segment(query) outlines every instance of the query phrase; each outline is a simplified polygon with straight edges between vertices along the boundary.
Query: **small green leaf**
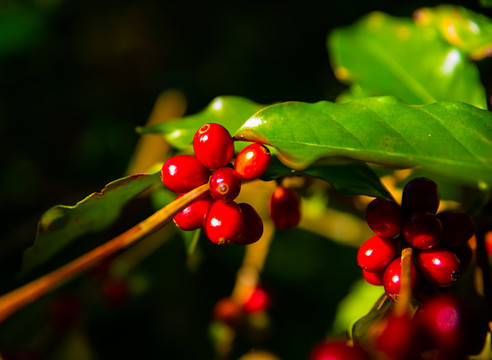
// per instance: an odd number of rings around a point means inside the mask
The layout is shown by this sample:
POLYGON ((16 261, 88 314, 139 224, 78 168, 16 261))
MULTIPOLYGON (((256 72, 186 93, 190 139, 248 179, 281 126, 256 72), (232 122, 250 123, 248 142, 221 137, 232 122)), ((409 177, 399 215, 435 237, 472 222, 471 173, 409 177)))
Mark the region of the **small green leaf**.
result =
POLYGON ((46 262, 78 237, 85 234, 102 230, 111 224, 118 216, 124 205, 132 198, 151 186, 160 182, 160 173, 152 174, 138 174, 116 180, 110 183, 101 191, 90 195, 73 206, 57 205, 48 210, 40 219, 34 244, 24 252, 21 275, 25 274, 34 268, 46 262))
POLYGON ((306 168, 321 158, 328 157, 334 161, 346 158, 392 167, 401 168, 418 167, 431 174, 475 185, 480 181, 492 185, 492 113, 467 104, 454 102, 438 103, 422 106, 412 106, 392 97, 358 99, 342 105, 326 101, 311 104, 300 102, 289 102, 270 106, 258 112, 243 125, 235 136, 244 140, 260 142, 276 148, 277 155, 287 166, 301 170, 306 168))
POLYGON ((435 28, 416 25, 411 19, 397 18, 375 11, 351 26, 338 29, 331 33, 328 39, 328 47, 335 74, 340 81, 349 85, 358 86, 359 90, 350 92, 354 94, 361 92, 370 96, 395 96, 410 104, 427 104, 439 101, 460 101, 483 108, 487 107, 486 97, 477 68, 473 63, 467 60, 460 50, 444 41, 435 28))
POLYGON ((414 17, 416 22, 423 27, 431 27, 435 28, 445 41, 473 59, 474 60, 479 60, 492 55, 492 20, 485 16, 460 6, 448 5, 440 5, 433 8, 423 8, 416 11, 414 17))
POLYGON ((375 303, 370 311, 364 316, 354 323, 351 334, 354 341, 360 343, 370 343, 371 339, 370 338, 372 333, 370 329, 386 316, 391 309, 394 304, 384 293, 375 303))
POLYGON ((169 121, 146 127, 138 128, 137 131, 142 134, 149 134, 153 133, 162 134, 169 143, 175 148, 182 149, 191 145, 194 136, 197 130, 203 125, 211 122, 220 124, 227 128, 232 134, 235 131, 251 116, 256 112, 265 106, 257 104, 250 100, 244 98, 233 96, 222 96, 216 98, 202 111, 196 114, 190 115, 180 119, 169 121))

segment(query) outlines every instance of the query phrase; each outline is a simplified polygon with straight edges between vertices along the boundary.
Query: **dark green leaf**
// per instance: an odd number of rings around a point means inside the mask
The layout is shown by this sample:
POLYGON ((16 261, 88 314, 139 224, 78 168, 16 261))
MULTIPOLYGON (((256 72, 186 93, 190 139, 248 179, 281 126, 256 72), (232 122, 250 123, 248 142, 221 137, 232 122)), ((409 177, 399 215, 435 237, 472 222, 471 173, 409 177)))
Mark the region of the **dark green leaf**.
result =
POLYGON ((465 54, 469 56, 474 60, 479 60, 492 55, 492 20, 485 16, 460 6, 448 5, 440 5, 433 8, 423 8, 416 11, 414 17, 417 23, 424 27, 429 26, 435 28, 446 42, 455 47, 465 54))
POLYGON ((207 123, 218 123, 224 126, 232 133, 236 131, 244 122, 256 112, 264 107, 249 100, 244 98, 233 96, 222 96, 216 98, 201 112, 177 120, 169 121, 146 127, 138 128, 137 131, 142 134, 156 133, 162 134, 171 145, 176 148, 181 149, 185 148, 191 144, 195 133, 201 126, 207 123))
POLYGON ((328 157, 334 161, 346 158, 392 167, 404 168, 419 167, 432 174, 477 185, 480 181, 490 185, 492 181, 492 113, 467 104, 454 102, 438 103, 422 106, 412 106, 392 97, 358 99, 342 105, 326 101, 311 104, 300 102, 288 102, 267 107, 248 120, 235 136, 244 140, 260 142, 276 148, 277 155, 287 166, 301 170, 306 168, 319 158, 328 157))
POLYGON ((363 343, 371 342, 370 338, 372 333, 370 329, 386 316, 388 312, 392 309, 394 302, 385 295, 387 294, 383 294, 376 302, 371 310, 364 316, 357 321, 354 325, 352 329, 352 337, 356 342, 365 344, 363 343))
POLYGON ((40 220, 35 241, 33 245, 25 251, 23 259, 22 270, 22 275, 44 263, 81 235, 102 230, 111 224, 118 216, 123 206, 132 198, 146 189, 160 181, 160 173, 152 174, 137 174, 113 181, 107 185, 101 192, 93 193, 73 206, 56 205, 47 211, 40 220))
POLYGON ((481 6, 486 7, 492 7, 492 0, 480 0, 480 2, 481 6))
POLYGON ((356 94, 361 91, 365 94, 373 96, 395 96, 410 104, 427 104, 439 101, 462 101, 483 108, 487 106, 485 92, 476 66, 465 58, 460 51, 443 40, 436 29, 417 25, 410 19, 400 19, 375 11, 351 26, 335 30, 328 38, 329 51, 335 74, 340 81, 350 85, 357 85, 360 90, 351 92, 356 94))

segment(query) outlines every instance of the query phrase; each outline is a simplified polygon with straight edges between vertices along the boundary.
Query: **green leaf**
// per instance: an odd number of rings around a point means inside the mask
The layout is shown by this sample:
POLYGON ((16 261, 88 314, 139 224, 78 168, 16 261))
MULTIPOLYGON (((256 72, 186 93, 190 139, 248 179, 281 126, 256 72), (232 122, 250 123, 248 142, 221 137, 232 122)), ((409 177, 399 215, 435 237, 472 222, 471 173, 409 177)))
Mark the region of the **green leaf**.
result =
POLYGON ((321 160, 314 163, 301 171, 297 171, 290 168, 281 163, 276 157, 273 157, 269 167, 261 179, 267 181, 275 179, 282 176, 291 175, 307 175, 322 179, 330 183, 334 189, 341 193, 349 195, 365 195, 377 197, 386 197, 391 198, 391 194, 387 190, 381 183, 379 178, 368 165, 360 161, 344 159, 340 164, 335 164, 321 160))
POLYGON ((483 7, 492 7, 492 0, 480 0, 480 5, 483 7))
POLYGON ((165 122, 150 126, 137 128, 137 131, 142 134, 161 134, 175 148, 182 149, 191 145, 195 133, 202 125, 213 122, 221 124, 225 127, 232 133, 238 129, 246 120, 256 112, 265 106, 257 104, 250 100, 244 98, 233 96, 222 96, 216 98, 201 112, 183 118, 165 122))
POLYGON ((433 8, 423 8, 416 11, 414 17, 416 22, 423 27, 431 27, 435 28, 444 40, 474 60, 479 60, 492 55, 492 20, 485 16, 460 6, 446 5, 440 5, 433 8))
POLYGON ((353 339, 357 342, 362 344, 371 342, 371 338, 372 332, 370 331, 379 321, 385 317, 392 308, 394 304, 384 293, 375 303, 370 311, 364 316, 357 321, 352 328, 351 334, 353 339))
POLYGON ((160 181, 160 173, 142 174, 132 175, 112 182, 99 192, 93 193, 73 206, 57 205, 45 212, 39 222, 35 241, 33 245, 24 252, 21 275, 25 275, 34 268, 44 263, 80 236, 86 234, 99 231, 110 225, 118 216, 124 205, 131 199, 146 189, 160 181))
POLYGON ((458 49, 446 43, 433 27, 424 27, 416 25, 411 19, 395 18, 380 12, 374 12, 363 18, 352 26, 337 29, 328 37, 328 47, 335 74, 340 81, 349 85, 358 85, 359 91, 371 96, 395 96, 410 104, 427 104, 439 101, 460 101, 483 108, 487 106, 485 91, 481 83, 479 72, 474 64, 467 60, 458 49))
POLYGON ((492 185, 492 113, 467 104, 454 102, 438 103, 422 106, 412 106, 392 97, 382 97, 357 100, 343 104, 322 101, 317 103, 289 102, 270 106, 258 112, 246 122, 236 134, 236 138, 263 143, 276 148, 277 154, 285 165, 302 171, 318 159, 327 157, 335 163, 340 159, 347 158, 391 167, 402 168, 418 167, 431 174, 476 185, 479 181, 492 185))

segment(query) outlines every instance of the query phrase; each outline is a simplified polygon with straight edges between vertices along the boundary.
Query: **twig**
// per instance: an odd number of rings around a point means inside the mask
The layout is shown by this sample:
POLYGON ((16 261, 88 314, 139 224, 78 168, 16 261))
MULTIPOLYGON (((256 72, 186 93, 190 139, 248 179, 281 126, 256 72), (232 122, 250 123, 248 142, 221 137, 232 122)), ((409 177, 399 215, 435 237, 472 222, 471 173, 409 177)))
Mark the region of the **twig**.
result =
POLYGON ((398 315, 406 315, 409 311, 412 298, 412 286, 411 282, 412 274, 413 250, 412 246, 402 249, 401 256, 401 262, 400 285, 400 293, 398 298, 398 302, 395 310, 398 315))
POLYGON ((65 265, 55 270, 0 297, 0 323, 19 310, 23 307, 31 303, 63 283, 72 277, 81 273, 97 262, 111 255, 136 243, 150 234, 158 230, 171 221, 173 217, 190 203, 205 194, 209 189, 209 184, 207 183, 178 198, 149 217, 123 233, 65 265))

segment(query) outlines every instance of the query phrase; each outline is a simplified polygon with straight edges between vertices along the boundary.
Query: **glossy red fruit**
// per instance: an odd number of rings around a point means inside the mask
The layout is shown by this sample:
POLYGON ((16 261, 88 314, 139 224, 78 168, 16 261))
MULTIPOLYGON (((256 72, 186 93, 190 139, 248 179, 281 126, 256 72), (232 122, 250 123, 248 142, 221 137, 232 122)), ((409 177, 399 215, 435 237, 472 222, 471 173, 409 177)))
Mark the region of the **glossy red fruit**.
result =
POLYGON ((402 197, 402 204, 401 204, 403 213, 408 215, 417 212, 430 212, 435 214, 439 208, 440 196, 438 187, 436 183, 430 179, 422 177, 412 179, 412 180, 407 183, 403 190, 402 197))
POLYGON ((268 148, 263 145, 254 143, 249 145, 239 152, 235 160, 234 165, 236 171, 243 180, 251 180, 259 178, 267 169, 271 160, 271 154, 268 148))
POLYGON ((372 272, 376 272, 384 270, 389 263, 397 256, 398 247, 395 239, 386 237, 382 237, 378 235, 375 235, 362 244, 358 251, 357 258, 357 262, 362 269, 372 272))
POLYGON ((446 294, 441 294, 422 302, 414 316, 414 322, 420 332, 428 339, 430 347, 438 347, 440 351, 459 354, 474 355, 478 354, 482 349, 484 345, 488 329, 486 317, 481 314, 481 301, 474 299, 473 303, 467 301, 454 295, 446 294))
POLYGON ((309 357, 309 360, 370 360, 370 356, 363 348, 356 344, 352 345, 348 345, 345 341, 339 340, 333 341, 325 341, 318 344, 314 347, 309 357))
POLYGON ((373 285, 378 286, 382 286, 383 282, 384 270, 377 272, 370 272, 363 269, 361 269, 361 271, 362 275, 367 282, 373 285))
POLYGON ((243 228, 239 237, 235 242, 235 244, 240 245, 248 245, 257 242, 261 237, 263 233, 263 222, 261 218, 254 208, 250 204, 244 203, 240 203, 239 206, 243 215, 243 228))
POLYGON ((407 242, 412 246, 418 249, 428 249, 438 244, 442 238, 443 227, 440 221, 435 214, 428 212, 417 212, 408 217, 403 224, 402 233, 407 242))
POLYGON ((271 196, 269 202, 269 214, 277 228, 281 230, 290 230, 294 228, 299 224, 301 216, 300 203, 299 197, 293 189, 282 186, 277 186, 277 187, 271 196))
POLYGON ((209 181, 210 185, 210 193, 213 198, 217 200, 226 200, 231 201, 235 199, 238 195, 240 191, 241 187, 241 181, 238 175, 234 169, 227 167, 223 167, 215 171, 211 176, 209 181))
POLYGON ((204 219, 203 228, 208 239, 214 243, 220 245, 225 245, 233 243, 240 236, 243 226, 243 216, 240 207, 235 202, 215 201, 210 207, 204 219))
POLYGON ((401 315, 390 314, 390 315, 383 319, 381 325, 383 329, 376 340, 376 348, 385 354, 391 359, 406 360, 412 360, 417 359, 415 349, 416 334, 411 317, 405 314, 401 315))
POLYGON ((401 230, 402 222, 401 207, 394 201, 387 198, 376 198, 369 203, 365 212, 365 217, 368 225, 378 235, 386 237, 393 237, 399 234, 401 230))
POLYGON ((201 164, 195 156, 183 154, 174 156, 167 160, 163 165, 161 171, 161 179, 164 185, 170 190, 176 193, 186 193, 201 185, 206 184, 209 178, 210 171, 201 164))
POLYGON ((213 123, 209 123, 200 127, 194 136, 193 143, 193 147, 195 155, 198 159, 206 168, 213 169, 218 169, 227 165, 231 161, 234 154, 234 142, 232 137, 226 128, 219 124, 213 123))
POLYGON ((448 210, 438 213, 437 216, 443 225, 443 243, 450 246, 457 246, 466 244, 470 238, 474 235, 474 223, 472 217, 464 211, 458 210, 448 210))
MULTIPOLYGON (((398 257, 389 264, 386 268, 384 272, 383 279, 383 284, 386 294, 394 301, 399 301, 399 297, 401 280, 401 257, 398 257)), ((412 291, 415 293, 418 288, 419 280, 419 276, 418 271, 413 262, 412 261, 411 270, 411 283, 412 291)))
POLYGON ((223 322, 231 326, 237 326, 243 316, 243 312, 241 307, 235 300, 230 297, 226 297, 219 300, 215 305, 213 309, 213 316, 215 320, 223 322))
POLYGON ((264 289, 260 287, 256 287, 251 293, 247 300, 243 303, 242 308, 245 313, 250 314, 266 310, 270 307, 271 303, 271 298, 269 293, 264 289))
POLYGON ((182 230, 189 231, 198 229, 202 227, 203 225, 204 218, 210 207, 214 202, 211 196, 207 196, 203 198, 196 200, 181 211, 173 218, 174 223, 182 230))
POLYGON ((420 251, 415 255, 416 263, 421 274, 432 284, 439 287, 446 287, 455 283, 461 276, 461 269, 458 257, 451 251, 440 247, 439 247, 420 251))

